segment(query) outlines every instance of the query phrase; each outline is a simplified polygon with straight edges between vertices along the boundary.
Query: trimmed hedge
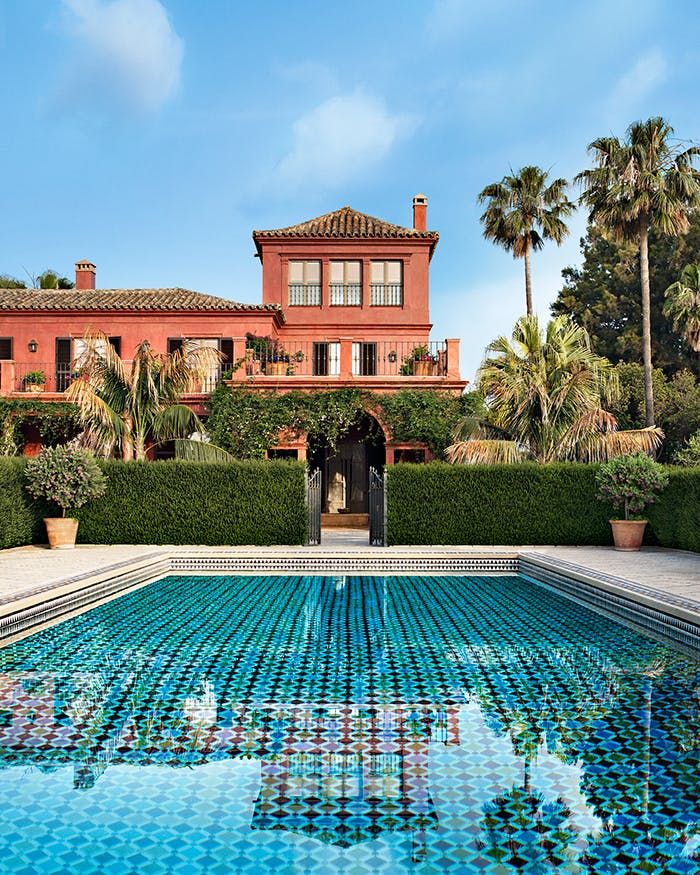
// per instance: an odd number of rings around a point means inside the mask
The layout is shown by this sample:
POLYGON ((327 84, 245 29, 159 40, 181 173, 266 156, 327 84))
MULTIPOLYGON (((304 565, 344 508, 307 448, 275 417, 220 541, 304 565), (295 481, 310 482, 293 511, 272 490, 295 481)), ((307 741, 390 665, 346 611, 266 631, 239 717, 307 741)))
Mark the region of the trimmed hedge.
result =
MULTIPOLYGON (((305 466, 299 462, 264 462, 207 463, 178 461, 158 462, 138 462, 107 461, 99 463, 109 479, 105 497, 77 511, 76 515, 80 520, 77 542, 99 544, 177 544, 232 545, 298 544, 307 542, 307 517, 305 503, 305 466)), ((46 540, 42 522, 47 510, 30 501, 24 486, 24 461, 20 459, 0 459, 0 545, 6 547, 46 540)))
MULTIPOLYGON (((612 543, 610 526, 611 508, 596 499, 595 477, 597 466, 571 463, 544 465, 532 463, 517 465, 455 466, 440 461, 425 465, 402 464, 388 468, 387 519, 389 544, 450 544, 499 545, 556 544, 607 545, 612 543)), ((700 552, 700 469, 670 468, 670 484, 657 503, 649 508, 648 542, 700 552)))
POLYGON ((0 549, 30 544, 40 538, 40 531, 43 526, 41 522, 40 510, 31 498, 24 487, 24 470, 26 462, 23 458, 0 458, 0 549))

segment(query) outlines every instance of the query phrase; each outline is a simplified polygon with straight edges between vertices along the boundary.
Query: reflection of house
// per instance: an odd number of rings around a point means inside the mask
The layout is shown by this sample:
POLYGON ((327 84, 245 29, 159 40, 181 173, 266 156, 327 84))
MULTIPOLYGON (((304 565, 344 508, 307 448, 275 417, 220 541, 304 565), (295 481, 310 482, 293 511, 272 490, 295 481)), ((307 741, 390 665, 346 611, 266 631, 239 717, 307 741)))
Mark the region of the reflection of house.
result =
POLYGON ((344 847, 374 838, 385 832, 411 832, 414 858, 419 860, 424 855, 425 831, 436 827, 438 819, 430 791, 429 770, 429 745, 437 740, 459 745, 456 706, 440 711, 429 708, 404 706, 400 708, 316 710, 305 722, 308 742, 299 750, 293 733, 284 740, 282 752, 273 759, 263 760, 260 793, 256 801, 252 824, 254 829, 274 829, 295 832, 344 847))
MULTIPOLYGON (((76 263, 76 289, 67 290, 0 289, 0 395, 20 395, 37 387, 29 373, 42 371, 46 380, 41 399, 57 400, 72 380, 86 329, 101 329, 126 360, 140 341, 148 339, 156 352, 173 351, 188 338, 220 349, 223 360, 188 397, 189 403, 203 413, 205 398, 225 372, 234 386, 248 385, 257 390, 322 390, 356 387, 384 393, 404 388, 432 388, 459 394, 467 384, 460 377, 458 340, 430 341, 429 268, 439 235, 427 229, 427 199, 420 194, 414 198, 412 227, 404 227, 374 218, 345 207, 309 221, 279 229, 253 232, 253 237, 262 268, 262 304, 244 304, 183 289, 98 289, 95 264, 85 260, 76 263)), ((379 465, 407 452, 425 459, 427 447, 395 442, 386 428, 369 417, 339 449, 337 461, 317 446, 315 461, 339 485, 333 509, 365 511, 368 465, 379 465), (368 431, 374 429, 379 440, 368 442, 368 431)), ((285 435, 271 453, 306 458, 309 435, 285 435)))

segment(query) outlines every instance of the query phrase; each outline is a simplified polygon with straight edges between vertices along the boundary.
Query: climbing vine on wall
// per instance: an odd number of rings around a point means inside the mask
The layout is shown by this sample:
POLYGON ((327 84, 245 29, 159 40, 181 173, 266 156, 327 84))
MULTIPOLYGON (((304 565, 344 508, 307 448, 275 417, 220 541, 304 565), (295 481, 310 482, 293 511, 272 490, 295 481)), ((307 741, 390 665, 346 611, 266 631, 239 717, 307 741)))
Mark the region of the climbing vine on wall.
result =
POLYGON ((77 408, 72 404, 64 402, 36 402, 22 399, 0 398, 0 456, 18 455, 21 451, 24 442, 23 431, 26 425, 35 426, 43 445, 53 446, 69 441, 77 435, 81 429, 77 408))
POLYGON ((381 408, 383 420, 390 429, 394 439, 399 442, 408 441, 418 441, 427 445, 437 458, 442 457, 445 449, 452 441, 452 432, 458 421, 468 415, 481 414, 484 402, 476 393, 472 392, 458 396, 444 392, 429 390, 403 390, 396 393, 376 396, 381 408))
POLYGON ((451 440, 452 429, 460 418, 479 409, 479 404, 473 394, 458 397, 447 393, 429 390, 403 390, 394 394, 375 394, 356 389, 345 389, 312 393, 292 392, 281 394, 250 389, 245 387, 233 389, 222 384, 213 392, 207 429, 214 443, 225 448, 238 458, 263 458, 266 450, 277 443, 279 432, 286 430, 293 435, 323 436, 331 448, 368 412, 376 411, 397 441, 419 441, 427 445, 439 457, 451 440))

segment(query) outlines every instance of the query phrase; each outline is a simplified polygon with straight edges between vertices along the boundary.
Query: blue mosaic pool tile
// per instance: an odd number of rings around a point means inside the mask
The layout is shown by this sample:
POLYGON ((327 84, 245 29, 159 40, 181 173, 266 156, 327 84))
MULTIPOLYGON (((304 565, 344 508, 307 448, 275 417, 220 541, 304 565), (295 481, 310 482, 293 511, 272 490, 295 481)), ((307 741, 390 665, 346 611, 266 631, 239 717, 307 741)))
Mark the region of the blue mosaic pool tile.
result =
POLYGON ((289 873, 364 875, 383 873, 582 873, 690 875, 700 872, 698 661, 523 578, 511 577, 283 577, 171 576, 0 651, 0 794, 10 802, 0 823, 0 872, 53 873, 188 873, 289 873))

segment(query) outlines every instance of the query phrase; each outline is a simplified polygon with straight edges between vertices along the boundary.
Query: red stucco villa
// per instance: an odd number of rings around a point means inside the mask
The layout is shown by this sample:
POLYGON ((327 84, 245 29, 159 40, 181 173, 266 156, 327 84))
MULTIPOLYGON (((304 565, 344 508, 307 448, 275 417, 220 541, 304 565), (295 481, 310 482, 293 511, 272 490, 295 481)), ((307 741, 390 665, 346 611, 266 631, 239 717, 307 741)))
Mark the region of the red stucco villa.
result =
MULTIPOLYGON (((186 339, 196 339, 220 349, 225 362, 186 401, 202 412, 208 394, 221 377, 262 390, 318 390, 356 386, 384 393, 406 388, 432 388, 459 394, 466 388, 459 371, 459 340, 430 341, 429 268, 440 235, 427 229, 427 197, 418 194, 413 200, 413 219, 411 228, 389 223, 346 207, 290 227, 252 232, 262 270, 262 304, 247 304, 184 289, 97 289, 95 265, 87 260, 77 262, 74 290, 0 289, 0 395, 18 397, 33 388, 26 375, 41 370, 46 377, 41 399, 58 400, 70 381, 83 336, 88 329, 99 329, 109 336, 123 359, 145 338, 158 351, 171 351, 186 339)), ((270 452, 306 458, 306 443, 301 437, 272 448, 270 452)), ((393 463, 399 451, 411 449, 394 444, 387 433, 382 462, 393 463)), ((340 451, 346 455, 345 466, 358 464, 356 440, 340 451)))

